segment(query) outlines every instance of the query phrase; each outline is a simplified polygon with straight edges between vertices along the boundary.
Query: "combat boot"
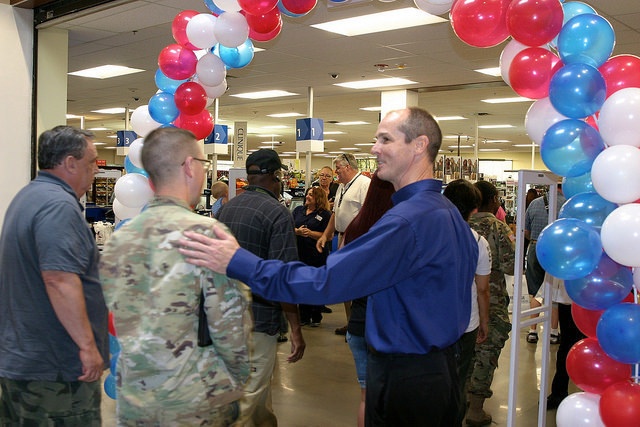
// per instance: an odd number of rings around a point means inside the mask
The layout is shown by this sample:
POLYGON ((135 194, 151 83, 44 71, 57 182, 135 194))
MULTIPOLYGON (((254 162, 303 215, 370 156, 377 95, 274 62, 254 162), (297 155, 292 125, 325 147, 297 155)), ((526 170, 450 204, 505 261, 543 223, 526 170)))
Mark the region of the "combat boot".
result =
POLYGON ((486 413, 483 409, 483 405, 486 398, 477 395, 469 394, 469 406, 466 417, 466 425, 473 427, 482 427, 491 424, 492 420, 491 414, 486 413))

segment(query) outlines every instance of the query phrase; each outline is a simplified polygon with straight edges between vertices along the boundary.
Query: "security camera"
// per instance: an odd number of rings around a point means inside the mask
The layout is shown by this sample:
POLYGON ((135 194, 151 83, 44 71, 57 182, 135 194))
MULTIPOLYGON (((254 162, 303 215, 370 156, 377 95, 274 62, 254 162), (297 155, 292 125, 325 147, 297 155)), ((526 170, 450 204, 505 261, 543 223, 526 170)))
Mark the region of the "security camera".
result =
POLYGON ((333 79, 337 79, 339 76, 339 74, 337 73, 330 73, 330 75, 333 79))

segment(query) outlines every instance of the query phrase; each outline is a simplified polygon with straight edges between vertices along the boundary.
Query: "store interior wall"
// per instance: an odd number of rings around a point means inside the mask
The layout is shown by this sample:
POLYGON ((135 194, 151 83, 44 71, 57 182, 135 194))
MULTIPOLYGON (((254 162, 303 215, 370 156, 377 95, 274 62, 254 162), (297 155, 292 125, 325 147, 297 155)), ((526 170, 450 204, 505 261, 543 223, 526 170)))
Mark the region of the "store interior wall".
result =
POLYGON ((0 207, 0 223, 3 222, 6 210, 17 191, 29 182, 31 165, 31 135, 33 55, 33 14, 31 10, 14 8, 3 2, 0 5, 0 57, 2 61, 0 68, 0 128, 3 135, 0 139, 0 207))

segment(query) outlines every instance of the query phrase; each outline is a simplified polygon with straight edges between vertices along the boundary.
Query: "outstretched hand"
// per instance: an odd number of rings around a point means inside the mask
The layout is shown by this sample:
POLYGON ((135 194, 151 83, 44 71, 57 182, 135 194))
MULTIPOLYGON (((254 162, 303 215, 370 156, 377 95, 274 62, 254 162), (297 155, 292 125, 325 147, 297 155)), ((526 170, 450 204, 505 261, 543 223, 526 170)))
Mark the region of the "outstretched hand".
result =
POLYGON ((222 274, 226 274, 227 268, 233 256, 240 247, 236 239, 231 235, 218 226, 214 226, 213 231, 216 238, 209 237, 192 231, 186 231, 183 233, 185 237, 178 240, 179 252, 186 257, 186 261, 191 264, 208 268, 214 271, 222 274))

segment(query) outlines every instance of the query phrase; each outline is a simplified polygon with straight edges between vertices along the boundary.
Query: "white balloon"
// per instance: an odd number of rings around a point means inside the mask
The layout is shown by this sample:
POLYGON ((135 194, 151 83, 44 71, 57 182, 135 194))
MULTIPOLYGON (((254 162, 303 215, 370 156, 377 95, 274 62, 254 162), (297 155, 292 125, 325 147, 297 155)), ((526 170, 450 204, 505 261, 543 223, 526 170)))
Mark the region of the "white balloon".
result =
POLYGON ((556 418, 557 427, 574 427, 578 426, 601 427, 605 427, 599 412, 599 406, 600 396, 595 394, 583 392, 578 392, 570 395, 562 401, 557 411, 556 418))
POLYGON ((529 47, 519 42, 514 39, 512 39, 505 47, 501 53, 499 63, 502 79, 510 86, 509 69, 512 62, 515 56, 521 51, 529 47))
POLYGON ((223 95, 226 91, 227 87, 227 82, 225 78, 219 85, 215 86, 207 86, 203 85, 203 87, 208 97, 213 99, 218 98, 223 95))
POLYGON ((141 174, 135 173, 127 173, 116 181, 114 191, 116 198, 125 206, 132 208, 140 208, 143 206, 150 200, 154 193, 150 186, 147 178, 141 174))
POLYGON ((214 2, 217 7, 222 10, 226 12, 237 12, 241 10, 241 6, 239 5, 237 0, 215 0, 214 2))
POLYGON ((152 119, 149 113, 148 109, 148 105, 143 105, 136 108, 131 115, 130 120, 131 126, 134 131, 138 136, 143 138, 147 136, 151 131, 161 126, 161 124, 152 119))
POLYGON ((607 148, 598 155, 593 163, 591 171, 591 177, 594 188, 603 198, 611 202, 619 204, 632 203, 640 198, 640 149, 632 146, 624 145, 615 145, 607 148))
MULTIPOLYGON (((608 256, 619 264, 632 267, 640 267, 640 204, 631 203, 619 207, 609 214, 603 223, 601 230, 601 239, 603 247, 608 256)), ((634 270, 634 283, 638 275, 634 270)))
POLYGON ((414 0, 415 6, 424 11, 433 15, 441 15, 450 11, 454 0, 414 0))
POLYGON ((212 53, 208 53, 199 59, 196 68, 197 80, 204 86, 216 86, 222 83, 226 76, 226 70, 224 62, 216 55, 212 53))
POLYGON ((631 87, 619 90, 606 99, 600 111, 598 122, 599 131, 606 144, 610 146, 615 145, 626 145, 640 147, 640 88, 631 87))
POLYGON ((113 203, 112 208, 117 219, 122 220, 128 219, 133 217, 140 213, 142 207, 132 208, 128 207, 124 205, 116 198, 113 203))
POLYGON ((249 33, 249 27, 245 17, 238 12, 224 12, 218 16, 217 22, 215 28, 215 35, 221 45, 228 47, 237 47, 243 44, 247 40, 249 33))
POLYGON ((201 49, 207 49, 213 47, 217 42, 214 31, 217 20, 217 17, 209 13, 202 13, 195 16, 187 23, 186 32, 187 37, 190 43, 201 49))
POLYGON ((568 118, 557 111, 551 103, 548 97, 545 97, 537 100, 531 105, 525 117, 525 127, 530 139, 539 145, 541 144, 545 133, 553 124, 568 118))
POLYGON ((144 138, 138 138, 132 142, 129 147, 128 155, 129 159, 133 165, 139 168, 144 169, 141 159, 141 152, 144 142, 144 138))

